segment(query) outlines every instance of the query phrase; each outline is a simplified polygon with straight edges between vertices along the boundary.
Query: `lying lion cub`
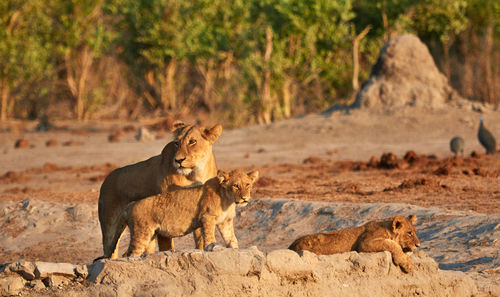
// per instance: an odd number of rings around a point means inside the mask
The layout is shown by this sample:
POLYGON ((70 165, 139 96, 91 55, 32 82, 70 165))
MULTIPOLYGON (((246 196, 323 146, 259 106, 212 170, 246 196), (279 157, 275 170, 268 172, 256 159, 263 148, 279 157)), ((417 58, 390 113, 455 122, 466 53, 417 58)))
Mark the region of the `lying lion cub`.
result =
POLYGON ((215 244, 215 226, 220 232, 227 247, 238 248, 238 243, 234 233, 233 220, 235 213, 235 205, 245 205, 249 202, 252 186, 258 177, 258 171, 254 171, 247 174, 239 170, 234 170, 228 174, 219 171, 216 177, 208 180, 205 184, 190 188, 179 188, 175 190, 130 203, 120 217, 120 228, 112 241, 115 245, 127 224, 131 233, 131 238, 127 256, 136 256, 146 253, 148 247, 156 234, 171 238, 183 236, 201 227, 205 250, 206 248, 215 244))
POLYGON ((307 235, 299 238, 290 245, 289 249, 296 251, 303 250, 307 250, 320 255, 324 255, 351 251, 364 252, 372 252, 389 251, 392 255, 393 260, 395 264, 400 266, 402 270, 408 273, 413 270, 413 264, 409 256, 404 253, 413 250, 420 245, 414 225, 417 220, 416 215, 412 215, 407 218, 400 216, 370 222, 359 227, 342 230, 337 230, 330 232, 307 235))

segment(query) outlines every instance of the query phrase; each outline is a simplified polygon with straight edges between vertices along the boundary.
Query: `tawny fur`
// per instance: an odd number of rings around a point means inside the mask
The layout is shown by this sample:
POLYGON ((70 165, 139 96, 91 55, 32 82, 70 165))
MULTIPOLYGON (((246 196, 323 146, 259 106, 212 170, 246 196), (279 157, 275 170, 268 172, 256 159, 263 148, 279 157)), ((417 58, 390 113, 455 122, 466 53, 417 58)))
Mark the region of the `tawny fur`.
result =
MULTIPOLYGON (((99 222, 101 226, 104 257, 118 258, 118 242, 112 242, 118 228, 117 219, 129 203, 157 194, 167 191, 176 186, 182 187, 202 184, 217 175, 217 167, 212 150, 212 146, 222 132, 222 128, 219 124, 209 129, 198 126, 187 125, 177 122, 174 126, 174 139, 164 147, 160 155, 141 162, 116 169, 108 175, 101 186, 98 207, 99 222)), ((158 236, 158 242, 160 250, 173 249, 173 241, 169 238, 158 236)), ((153 241, 148 251, 154 251, 157 243, 153 241)), ((195 230, 195 240, 199 242, 199 230, 195 230)), ((123 229, 119 235, 123 234, 123 229)))
POLYGON ((236 169, 228 174, 219 171, 218 176, 207 181, 204 185, 188 188, 182 188, 146 198, 136 202, 132 202, 125 210, 120 218, 120 222, 118 232, 113 241, 113 245, 118 241, 120 232, 128 225, 131 233, 131 238, 127 256, 136 256, 149 252, 148 247, 156 234, 171 238, 185 235, 201 227, 203 240, 203 249, 215 243, 215 226, 220 232, 227 247, 238 248, 238 243, 234 233, 233 222, 236 204, 246 205, 250 198, 250 194, 253 184, 258 177, 258 171, 251 172, 247 174, 236 169))
POLYGON ((290 245, 289 249, 296 251, 303 250, 310 251, 319 255, 325 255, 350 251, 365 252, 372 252, 389 251, 392 255, 393 260, 395 264, 400 266, 402 270, 408 273, 413 270, 413 264, 409 256, 405 253, 415 249, 420 245, 414 225, 417 220, 416 215, 412 215, 407 218, 400 216, 370 222, 359 227, 341 230, 337 230, 330 232, 307 235, 299 238, 290 245))

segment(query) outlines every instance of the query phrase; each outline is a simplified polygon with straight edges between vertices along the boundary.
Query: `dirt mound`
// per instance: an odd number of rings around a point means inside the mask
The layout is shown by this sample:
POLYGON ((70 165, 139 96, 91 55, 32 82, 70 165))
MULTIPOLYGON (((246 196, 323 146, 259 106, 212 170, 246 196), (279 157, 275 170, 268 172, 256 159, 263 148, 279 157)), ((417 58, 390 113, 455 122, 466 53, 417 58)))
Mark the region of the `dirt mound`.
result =
POLYGON ((401 35, 389 39, 381 50, 378 60, 371 70, 370 78, 357 95, 355 107, 374 107, 395 108, 407 106, 427 107, 433 109, 445 107, 446 103, 453 100, 457 100, 461 97, 450 87, 446 78, 437 68, 427 47, 415 35, 401 35))

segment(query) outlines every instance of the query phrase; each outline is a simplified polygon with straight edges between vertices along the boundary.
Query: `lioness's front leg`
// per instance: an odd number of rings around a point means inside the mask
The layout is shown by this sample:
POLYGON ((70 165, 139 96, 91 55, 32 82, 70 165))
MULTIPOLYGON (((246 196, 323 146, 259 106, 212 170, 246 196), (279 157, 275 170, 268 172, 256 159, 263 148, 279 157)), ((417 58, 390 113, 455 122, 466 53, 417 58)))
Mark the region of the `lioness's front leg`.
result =
POLYGON ((234 233, 233 220, 232 218, 228 218, 223 222, 222 223, 217 225, 217 227, 223 238, 226 245, 226 247, 234 248, 238 248, 238 242, 236 237, 234 233))
POLYGON ((378 240, 373 240, 370 242, 360 244, 359 252, 374 252, 389 251, 392 256, 394 264, 400 266, 403 271, 410 274, 413 270, 413 263, 409 256, 405 253, 403 251, 401 247, 398 243, 393 240, 389 239, 380 239, 378 240))
POLYGON ((206 216, 202 218, 202 232, 204 243, 204 249, 206 250, 209 245, 214 244, 216 243, 215 236, 215 217, 211 216, 206 216))

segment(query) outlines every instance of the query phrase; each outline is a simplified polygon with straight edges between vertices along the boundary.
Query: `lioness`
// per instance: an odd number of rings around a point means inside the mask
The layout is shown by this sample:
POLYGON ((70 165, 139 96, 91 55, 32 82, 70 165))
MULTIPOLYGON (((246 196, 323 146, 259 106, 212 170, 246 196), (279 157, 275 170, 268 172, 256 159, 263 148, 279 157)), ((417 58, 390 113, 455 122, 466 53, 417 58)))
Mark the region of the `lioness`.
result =
POLYGON ((185 235, 198 228, 202 228, 202 234, 204 242, 203 248, 207 249, 215 244, 215 227, 216 225, 224 240, 227 247, 238 248, 238 243, 234 233, 233 220, 235 213, 235 205, 246 205, 250 198, 250 194, 253 184, 258 177, 258 171, 254 171, 247 174, 239 170, 235 170, 227 174, 219 170, 218 176, 209 180, 203 185, 187 188, 181 188, 146 198, 139 201, 130 203, 120 217, 117 233, 113 240, 112 244, 116 244, 127 224, 131 233, 131 238, 127 256, 137 256, 148 252, 148 247, 156 234, 171 238, 185 235))
POLYGON ((307 235, 299 238, 290 245, 289 249, 296 251, 303 250, 307 250, 320 255, 324 255, 351 251, 364 252, 372 252, 389 251, 392 255, 393 260, 395 264, 400 266, 402 270, 408 273, 413 270, 413 264, 409 256, 405 253, 415 249, 420 245, 414 225, 417 220, 416 215, 412 215, 407 218, 400 216, 370 222, 359 227, 341 230, 337 230, 330 232, 307 235))
MULTIPOLYGON (((221 125, 216 125, 209 129, 204 128, 197 125, 186 125, 181 122, 175 122, 172 130, 174 139, 164 147, 160 155, 141 162, 116 169, 106 177, 101 187, 98 205, 98 214, 101 227, 104 257, 116 258, 118 254, 118 241, 113 243, 113 239, 117 232, 117 219, 130 202, 163 192, 173 186, 186 186, 201 184, 217 175, 217 168, 214 155, 212 151, 212 146, 219 137, 222 131, 221 125)), ((173 240, 159 235, 158 242, 160 250, 173 249, 173 240)), ((200 247, 200 230, 195 230, 195 237, 196 245, 200 247)), ((148 250, 153 252, 156 246, 154 240, 148 250)), ((119 235, 123 234, 123 229, 119 235)))

